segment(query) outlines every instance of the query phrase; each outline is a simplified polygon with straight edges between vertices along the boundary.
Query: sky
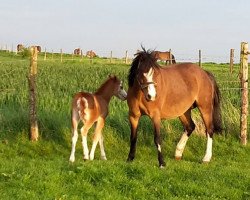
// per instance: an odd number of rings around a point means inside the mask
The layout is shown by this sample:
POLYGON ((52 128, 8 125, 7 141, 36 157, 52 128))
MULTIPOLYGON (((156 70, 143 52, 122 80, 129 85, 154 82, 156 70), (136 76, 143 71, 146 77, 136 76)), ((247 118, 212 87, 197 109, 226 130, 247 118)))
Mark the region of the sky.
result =
POLYGON ((149 0, 56 0, 38 0, 34 1, 28 0, 1 0, 0 9, 0 46, 16 47, 20 42, 26 46, 40 45, 44 51, 45 46, 48 51, 59 52, 61 48, 65 52, 71 53, 74 49, 79 47, 85 52, 88 50, 93 50, 100 56, 108 57, 112 51, 114 57, 124 57, 126 49, 131 57, 142 45, 147 49, 155 49, 161 51, 167 51, 170 49, 176 58, 177 62, 186 61, 196 62, 198 59, 198 49, 202 51, 203 62, 229 62, 229 55, 230 49, 235 49, 235 61, 239 60, 240 43, 250 41, 250 15, 249 11, 250 5, 250 0, 149 0))

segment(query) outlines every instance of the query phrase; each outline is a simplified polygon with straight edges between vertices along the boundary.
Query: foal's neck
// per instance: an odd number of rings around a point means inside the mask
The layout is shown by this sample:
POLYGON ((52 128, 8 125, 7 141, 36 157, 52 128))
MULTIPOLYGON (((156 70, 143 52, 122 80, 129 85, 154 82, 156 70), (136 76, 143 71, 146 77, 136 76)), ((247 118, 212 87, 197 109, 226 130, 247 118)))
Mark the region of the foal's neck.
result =
POLYGON ((105 82, 95 93, 95 95, 97 95, 104 99, 108 104, 114 94, 113 93, 113 88, 108 86, 108 82, 105 82))

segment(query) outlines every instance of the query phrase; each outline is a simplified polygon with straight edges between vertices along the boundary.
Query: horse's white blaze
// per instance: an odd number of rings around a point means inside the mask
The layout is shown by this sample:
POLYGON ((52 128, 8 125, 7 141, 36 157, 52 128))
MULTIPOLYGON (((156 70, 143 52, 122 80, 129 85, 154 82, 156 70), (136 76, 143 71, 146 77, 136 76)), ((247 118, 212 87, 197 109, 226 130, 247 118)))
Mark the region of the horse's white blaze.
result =
POLYGON ((151 96, 151 100, 154 100, 156 96, 156 89, 154 84, 153 77, 154 72, 152 68, 149 68, 151 69, 147 72, 149 73, 143 73, 144 77, 146 78, 147 82, 152 82, 152 84, 149 84, 147 88, 147 91, 148 95, 149 95, 151 96))
POLYGON ((207 144, 206 153, 203 159, 203 162, 210 162, 212 155, 212 147, 213 139, 209 136, 211 135, 207 134, 207 144))
POLYGON ((175 157, 182 157, 183 152, 187 142, 188 138, 189 138, 186 131, 185 131, 182 136, 180 140, 177 145, 175 153, 175 157))

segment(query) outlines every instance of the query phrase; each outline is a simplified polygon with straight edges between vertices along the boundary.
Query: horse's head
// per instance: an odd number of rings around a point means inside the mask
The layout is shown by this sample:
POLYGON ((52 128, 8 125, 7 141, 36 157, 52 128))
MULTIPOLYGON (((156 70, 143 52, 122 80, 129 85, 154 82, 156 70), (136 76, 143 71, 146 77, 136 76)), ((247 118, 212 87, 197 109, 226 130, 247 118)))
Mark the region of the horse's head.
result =
POLYGON ((155 100, 157 95, 156 88, 156 81, 155 83, 153 76, 154 78, 154 69, 152 68, 150 68, 148 72, 139 73, 137 77, 137 80, 140 87, 147 101, 153 101, 155 100))
POLYGON ((110 74, 110 77, 113 81, 115 86, 114 87, 114 95, 120 99, 122 100, 126 100, 127 96, 127 92, 124 90, 123 86, 123 82, 115 76, 111 76, 110 74))

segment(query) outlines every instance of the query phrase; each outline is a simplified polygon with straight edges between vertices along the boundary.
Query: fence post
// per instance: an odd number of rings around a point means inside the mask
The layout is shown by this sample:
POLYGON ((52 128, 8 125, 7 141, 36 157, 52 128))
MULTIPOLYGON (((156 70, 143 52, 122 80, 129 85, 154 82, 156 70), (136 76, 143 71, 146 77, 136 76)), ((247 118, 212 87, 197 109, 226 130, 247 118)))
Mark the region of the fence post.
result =
POLYGON ((171 49, 169 49, 169 57, 170 61, 169 59, 170 62, 169 62, 171 66, 172 62, 172 56, 171 49))
POLYGON ((36 85, 37 67, 37 54, 38 52, 37 47, 34 46, 30 48, 31 57, 30 55, 30 72, 28 76, 29 90, 29 106, 30 124, 30 137, 31 141, 37 141, 39 136, 38 130, 38 126, 36 112, 37 114, 36 107, 36 85))
POLYGON ((199 66, 202 67, 202 61, 201 50, 199 50, 199 66))
POLYGON ((81 49, 80 53, 81 51, 81 57, 80 62, 82 62, 83 58, 83 51, 81 49))
POLYGON ((61 63, 63 60, 63 53, 62 49, 60 49, 61 59, 61 63))
POLYGON ((234 49, 230 49, 230 71, 231 75, 233 72, 234 58, 234 49))
POLYGON ((241 143, 242 145, 246 145, 247 143, 247 124, 248 106, 248 53, 249 55, 248 48, 248 43, 242 41, 241 46, 240 67, 240 74, 242 90, 241 99, 241 110, 240 133, 241 143))
POLYGON ((112 52, 111 50, 110 57, 110 63, 112 63, 112 59, 113 55, 112 57, 112 52))
POLYGON ((128 64, 128 51, 126 49, 125 60, 125 64, 128 64))
POLYGON ((47 57, 46 53, 47 55, 46 49, 45 47, 44 59, 45 61, 46 59, 46 55, 47 57))

